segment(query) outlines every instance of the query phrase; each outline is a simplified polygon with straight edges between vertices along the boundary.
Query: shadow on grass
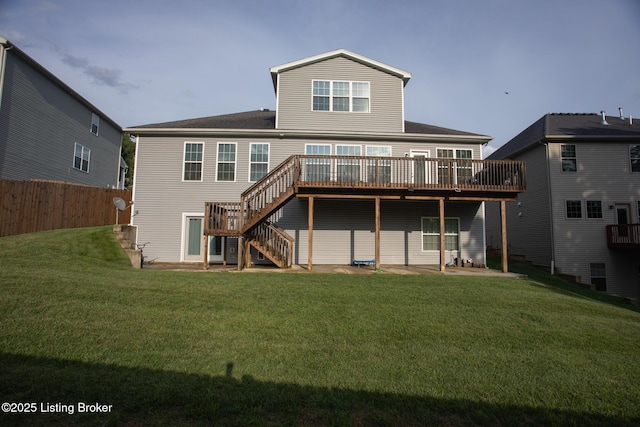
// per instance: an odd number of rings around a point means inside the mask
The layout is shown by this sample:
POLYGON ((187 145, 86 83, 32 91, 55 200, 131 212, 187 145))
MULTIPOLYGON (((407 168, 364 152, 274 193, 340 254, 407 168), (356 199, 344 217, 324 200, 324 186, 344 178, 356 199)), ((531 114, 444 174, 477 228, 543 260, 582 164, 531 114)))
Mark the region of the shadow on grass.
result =
POLYGON ((0 353, 0 391, 2 402, 37 403, 37 412, 30 414, 0 413, 0 425, 54 425, 123 425, 128 426, 195 425, 298 425, 313 426, 336 425, 441 425, 456 426, 493 425, 591 425, 624 426, 639 425, 640 418, 626 418, 551 409, 504 405, 470 401, 307 386, 260 381, 248 376, 233 378, 233 363, 227 365, 226 376, 213 377, 200 375, 76 362, 0 353), (112 405, 109 413, 78 413, 79 403, 112 405), (51 411, 42 413, 42 405, 51 411), (61 413, 55 413, 56 404, 61 413))

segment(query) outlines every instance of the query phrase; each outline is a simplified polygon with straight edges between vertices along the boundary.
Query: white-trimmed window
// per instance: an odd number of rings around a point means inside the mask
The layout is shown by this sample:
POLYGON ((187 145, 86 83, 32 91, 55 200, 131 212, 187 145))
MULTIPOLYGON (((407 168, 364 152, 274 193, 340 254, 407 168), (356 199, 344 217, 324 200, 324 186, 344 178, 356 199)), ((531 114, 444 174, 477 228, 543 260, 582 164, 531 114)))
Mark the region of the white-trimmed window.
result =
POLYGON ((362 112, 366 113, 370 111, 370 82, 347 81, 313 80, 312 83, 312 111, 319 111, 348 112, 362 112))
MULTIPOLYGON (((422 217, 422 251, 440 251, 440 225, 439 218, 435 217, 422 217)), ((459 250, 459 218, 445 218, 445 250, 450 251, 455 250, 459 250)))
POLYGON ((586 205, 587 219, 603 219, 602 203, 600 200, 586 200, 586 205))
POLYGON ((202 181, 203 151, 204 142, 185 142, 184 147, 183 177, 183 181, 202 181))
POLYGON ((78 143, 75 143, 74 150, 74 161, 73 165, 74 169, 76 169, 86 173, 89 173, 90 160, 90 156, 91 150, 88 148, 78 143))
POLYGON ((578 219, 582 218, 582 200, 565 200, 566 208, 566 219, 578 219))
POLYGON ((629 145, 629 152, 631 172, 640 172, 640 146, 639 144, 629 145))
POLYGON ((470 181, 472 177, 472 163, 464 160, 465 159, 472 159, 472 149, 452 149, 438 148, 436 151, 437 157, 441 159, 447 159, 447 161, 440 161, 438 165, 438 182, 444 184, 448 183, 453 184, 462 184, 470 181), (456 161, 448 160, 449 159, 456 159, 456 161))
MULTIPOLYGON (((331 162, 329 158, 319 158, 307 157, 305 160, 305 174, 304 172, 305 181, 310 182, 323 182, 330 181, 331 173, 331 162)), ((331 145, 326 144, 305 144, 305 154, 308 156, 326 156, 331 155, 331 145)))
MULTIPOLYGON (((337 160, 336 167, 337 180, 341 182, 351 182, 360 181, 360 159, 346 159, 342 158, 337 160)), ((357 145, 336 145, 336 155, 341 156, 361 156, 361 146, 357 145)))
POLYGON ((577 172, 577 167, 576 146, 572 144, 562 144, 561 148, 562 172, 577 172))
POLYGON ((217 168, 216 181, 235 181, 236 163, 236 143, 223 143, 219 142, 217 146, 217 168))
POLYGON ((605 263, 590 263, 590 283, 594 286, 596 290, 601 291, 606 291, 606 267, 605 263))
POLYGON ((92 133, 98 136, 99 132, 100 118, 97 114, 93 113, 92 114, 91 125, 90 129, 92 133))
MULTIPOLYGON (((367 182, 386 183, 391 183, 391 161, 384 159, 376 159, 374 160, 367 160, 367 182)), ((391 146, 366 146, 366 156, 379 157, 391 157, 391 146)))
POLYGON ((269 165, 269 151, 270 145, 267 143, 251 143, 250 148, 249 181, 252 182, 258 181, 268 173, 269 165))

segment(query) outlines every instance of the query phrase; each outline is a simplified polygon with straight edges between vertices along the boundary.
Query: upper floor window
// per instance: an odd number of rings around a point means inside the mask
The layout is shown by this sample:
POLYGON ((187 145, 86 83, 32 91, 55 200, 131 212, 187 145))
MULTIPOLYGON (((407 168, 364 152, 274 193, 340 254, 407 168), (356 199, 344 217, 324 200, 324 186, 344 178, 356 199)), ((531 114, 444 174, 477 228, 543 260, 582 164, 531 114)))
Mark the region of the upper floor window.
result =
POLYGON ((562 170, 568 172, 577 172, 577 166, 576 149, 575 145, 561 145, 562 170))
POLYGON ((74 168, 83 172, 89 173, 90 155, 91 150, 89 148, 85 147, 81 144, 75 143, 74 152, 74 168))
POLYGON ((91 132, 97 136, 99 134, 99 130, 100 118, 97 114, 93 113, 92 112, 91 128, 91 132))
POLYGON ((356 112, 369 112, 370 88, 369 82, 335 81, 329 81, 313 80, 312 85, 313 98, 312 107, 313 111, 356 112))
POLYGON ((631 171, 634 172, 640 172, 640 145, 636 144, 634 145, 630 145, 629 150, 630 155, 631 171))
POLYGON ((235 181, 236 157, 236 143, 218 143, 217 170, 216 181, 235 181))
POLYGON ((257 181, 266 175, 268 171, 269 161, 269 144, 257 143, 252 143, 250 146, 250 154, 249 181, 253 182, 257 181))
POLYGON ((192 143, 186 142, 184 148, 183 178, 184 181, 202 181, 203 146, 203 143, 192 143))

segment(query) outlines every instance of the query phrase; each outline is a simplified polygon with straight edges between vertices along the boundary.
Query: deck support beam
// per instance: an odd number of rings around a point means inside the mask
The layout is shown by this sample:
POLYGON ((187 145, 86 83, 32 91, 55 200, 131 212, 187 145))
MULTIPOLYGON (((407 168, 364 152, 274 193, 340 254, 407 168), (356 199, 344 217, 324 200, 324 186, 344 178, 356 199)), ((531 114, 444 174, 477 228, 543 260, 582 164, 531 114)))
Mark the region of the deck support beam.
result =
POLYGON ((308 271, 312 271, 312 267, 313 243, 313 220, 314 200, 314 196, 308 197, 308 271))
POLYGON ((203 268, 204 270, 208 270, 208 253, 209 253, 208 249, 209 239, 209 235, 205 234, 204 237, 204 257, 203 268))
POLYGON ((238 271, 241 271, 243 266, 243 236, 239 234, 237 242, 237 267, 238 271))
POLYGON ((507 274, 508 270, 508 247, 506 221, 506 204, 505 200, 501 200, 500 203, 501 232, 502 258, 502 272, 507 274))
POLYGON ((375 200, 375 269, 380 271, 380 201, 381 203, 380 197, 376 197, 375 200))
POLYGON ((443 272, 445 271, 445 210, 445 203, 444 198, 439 198, 439 215, 440 237, 440 271, 443 272))

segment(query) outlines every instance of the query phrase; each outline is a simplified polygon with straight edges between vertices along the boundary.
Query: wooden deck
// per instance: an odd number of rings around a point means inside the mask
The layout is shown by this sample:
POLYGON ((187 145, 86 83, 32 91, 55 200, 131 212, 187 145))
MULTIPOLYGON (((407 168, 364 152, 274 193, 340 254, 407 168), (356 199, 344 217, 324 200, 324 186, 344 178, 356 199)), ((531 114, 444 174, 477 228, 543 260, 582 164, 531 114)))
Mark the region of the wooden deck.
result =
POLYGON ((640 250, 640 224, 623 224, 618 225, 607 225, 606 227, 608 248, 613 249, 625 249, 640 250))
POLYGON ((205 234, 225 236, 239 235, 251 230, 293 197, 368 198, 385 198, 415 200, 474 200, 479 201, 498 200, 516 200, 517 194, 526 190, 525 163, 520 161, 429 158, 419 157, 324 156, 293 155, 245 191, 238 202, 209 202, 205 204, 206 217, 205 234))

